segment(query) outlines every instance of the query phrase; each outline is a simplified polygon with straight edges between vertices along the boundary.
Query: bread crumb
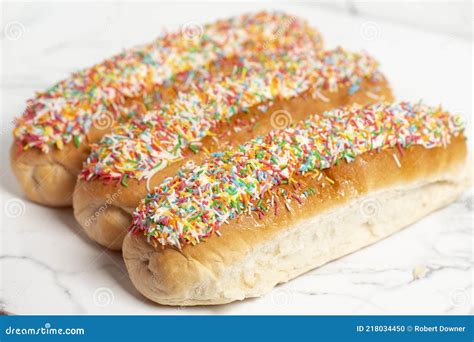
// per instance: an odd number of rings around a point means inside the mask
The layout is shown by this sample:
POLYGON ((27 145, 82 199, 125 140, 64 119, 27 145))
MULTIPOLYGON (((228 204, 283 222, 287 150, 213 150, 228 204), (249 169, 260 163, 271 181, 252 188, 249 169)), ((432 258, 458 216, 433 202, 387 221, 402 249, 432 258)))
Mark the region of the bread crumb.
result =
POLYGON ((412 273, 413 279, 416 280, 423 278, 424 278, 427 272, 427 268, 425 266, 421 265, 418 265, 413 268, 412 273))

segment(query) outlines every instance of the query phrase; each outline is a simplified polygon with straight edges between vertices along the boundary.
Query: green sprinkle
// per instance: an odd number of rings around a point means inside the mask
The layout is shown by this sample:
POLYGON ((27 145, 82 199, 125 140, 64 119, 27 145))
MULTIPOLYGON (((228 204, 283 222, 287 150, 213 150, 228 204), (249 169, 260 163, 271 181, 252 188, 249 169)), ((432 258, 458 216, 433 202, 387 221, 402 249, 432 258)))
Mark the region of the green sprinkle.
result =
POLYGON ((79 136, 75 135, 73 137, 75 147, 78 148, 79 148, 80 144, 80 140, 79 136))
POLYGON ((125 173, 121 180, 121 184, 126 188, 128 188, 128 186, 126 182, 126 181, 128 177, 127 173, 126 175, 125 173))
POLYGON ((194 154, 197 154, 199 151, 199 147, 197 145, 191 144, 190 143, 189 148, 194 154))

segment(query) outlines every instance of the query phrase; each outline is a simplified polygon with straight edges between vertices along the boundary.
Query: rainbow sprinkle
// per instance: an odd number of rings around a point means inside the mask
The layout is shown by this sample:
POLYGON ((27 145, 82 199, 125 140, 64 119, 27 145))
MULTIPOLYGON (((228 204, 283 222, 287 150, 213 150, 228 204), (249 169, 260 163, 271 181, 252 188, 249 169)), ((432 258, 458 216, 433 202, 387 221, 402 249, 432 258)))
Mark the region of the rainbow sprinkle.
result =
POLYGON ((188 92, 180 92, 176 101, 162 107, 159 111, 153 111, 116 127, 111 134, 105 135, 98 144, 93 144, 91 152, 82 170, 81 177, 86 180, 94 180, 100 178, 104 180, 121 180, 124 176, 140 180, 146 179, 175 161, 182 159, 186 147, 192 145, 196 150, 195 144, 204 137, 208 136, 219 123, 228 121, 234 114, 246 112, 251 107, 260 105, 260 109, 265 110, 265 104, 275 100, 287 99, 309 92, 315 97, 320 97, 321 90, 335 92, 341 87, 347 87, 350 93, 356 91, 364 79, 376 80, 381 78, 376 61, 369 56, 355 54, 339 48, 330 51, 301 50, 289 51, 283 54, 265 53, 243 60, 230 76, 219 75, 198 84, 188 92))
POLYGON ((160 95, 159 86, 174 82, 180 73, 185 73, 231 56, 239 56, 245 51, 258 51, 264 46, 269 51, 285 50, 300 47, 319 49, 322 43, 320 35, 308 25, 306 21, 281 13, 258 12, 216 22, 202 27, 202 34, 190 40, 184 32, 166 33, 150 44, 133 48, 88 69, 75 73, 69 78, 58 83, 46 91, 37 94, 35 98, 28 100, 25 112, 17 121, 14 136, 23 149, 38 148, 47 154, 54 145, 61 150, 64 145, 73 141, 76 146, 80 144, 95 121, 107 115, 113 120, 125 121, 136 114, 135 105, 129 103, 140 101, 148 109, 159 107, 160 95))
MULTIPOLYGON (((317 191, 312 188, 301 191, 288 191, 281 185, 294 183, 294 175, 322 178, 321 170, 329 168, 341 160, 352 162, 357 156, 369 151, 380 151, 390 147, 407 148, 414 145, 430 148, 449 145, 452 135, 457 136, 464 130, 464 123, 456 116, 452 116, 438 108, 430 107, 419 103, 413 104, 402 102, 393 104, 380 104, 363 107, 358 105, 326 112, 294 127, 269 133, 235 149, 214 154, 198 167, 190 162, 180 170, 177 176, 168 178, 143 200, 133 215, 132 230, 141 231, 148 237, 150 243, 180 248, 186 244, 197 244, 217 232, 222 225, 244 214, 253 214, 259 218, 271 212, 277 214, 278 204, 282 200, 286 209, 291 210, 291 200, 300 203, 317 191)), ((330 184, 335 182, 331 179, 326 179, 330 184)))

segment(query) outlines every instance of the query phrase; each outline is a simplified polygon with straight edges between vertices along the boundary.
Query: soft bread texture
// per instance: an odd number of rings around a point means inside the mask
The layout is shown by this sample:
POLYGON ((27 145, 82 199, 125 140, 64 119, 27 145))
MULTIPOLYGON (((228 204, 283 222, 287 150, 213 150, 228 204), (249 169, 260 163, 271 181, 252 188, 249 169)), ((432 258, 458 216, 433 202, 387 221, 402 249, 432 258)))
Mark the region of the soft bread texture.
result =
POLYGON ((89 153, 89 148, 85 145, 80 146, 79 148, 71 147, 61 150, 57 149, 46 154, 37 149, 33 149, 23 152, 19 152, 17 144, 12 144, 10 154, 11 167, 21 187, 27 198, 34 202, 54 207, 69 206, 72 202, 72 195, 77 178, 77 175, 80 171, 82 163, 89 153))
POLYGON ((155 302, 167 305, 198 305, 221 304, 266 294, 279 283, 283 283, 312 269, 378 241, 400 230, 431 212, 452 202, 470 184, 469 173, 465 165, 466 149, 465 139, 461 136, 456 138, 445 148, 426 149, 420 146, 415 146, 398 156, 401 168, 394 162, 393 155, 398 150, 390 148, 379 153, 369 152, 359 155, 353 163, 343 162, 322 172, 334 180, 334 184, 327 182, 318 185, 318 192, 301 205, 293 207, 291 211, 280 211, 278 215, 267 215, 257 222, 251 216, 244 216, 221 227, 221 238, 214 235, 196 246, 188 245, 179 250, 172 248, 153 248, 142 235, 127 235, 123 247, 123 255, 131 280, 140 293, 155 302))
MULTIPOLYGON (((230 145, 237 145, 243 143, 256 136, 265 134, 274 129, 283 127, 275 127, 275 122, 279 118, 271 115, 282 109, 290 114, 292 122, 297 122, 306 118, 311 114, 320 113, 333 108, 344 106, 354 103, 367 104, 385 100, 392 101, 393 97, 387 81, 383 79, 379 81, 364 80, 359 90, 350 96, 347 88, 342 88, 337 92, 321 92, 326 101, 304 94, 298 97, 284 101, 275 101, 266 112, 260 112, 257 108, 253 108, 247 113, 237 114, 226 124, 218 128, 217 136, 221 136, 217 141, 210 138, 203 139, 203 144, 210 152, 222 150, 230 145), (253 129, 244 129, 237 131, 233 129, 237 120, 248 120, 253 117, 257 120, 253 129)), ((131 215, 141 199, 148 193, 147 182, 143 181, 130 180, 126 189, 115 183, 105 183, 102 179, 92 181, 78 180, 74 194, 74 213, 77 220, 86 231, 89 237, 105 247, 115 250, 120 250, 128 228, 131 222, 131 215)), ((201 152, 196 154, 189 152, 183 161, 173 164, 154 175, 148 183, 149 189, 161 183, 163 179, 175 174, 179 167, 191 160, 198 162, 205 158, 206 154, 201 152)))
MULTIPOLYGON (((187 32, 177 32, 159 38, 153 43, 134 48, 83 71, 60 83, 53 88, 60 86, 68 89, 68 85, 83 82, 82 76, 93 79, 85 82, 89 87, 92 82, 98 89, 102 86, 99 80, 102 76, 100 70, 110 68, 115 62, 119 64, 116 82, 103 88, 114 94, 128 94, 128 84, 132 84, 131 88, 141 90, 137 96, 124 95, 124 99, 114 100, 107 104, 107 111, 100 111, 100 116, 94 119, 89 130, 82 137, 78 148, 73 141, 57 143, 61 146, 47 146, 48 154, 35 144, 50 134, 35 138, 32 146, 21 137, 15 133, 15 140, 11 148, 10 159, 13 172, 27 198, 37 203, 55 207, 71 206, 73 192, 77 176, 90 150, 89 145, 96 142, 112 128, 116 123, 127 119, 131 112, 138 113, 142 111, 145 103, 153 107, 172 100, 176 91, 193 82, 188 82, 188 76, 196 74, 199 81, 198 68, 208 69, 212 73, 221 73, 227 64, 234 65, 233 59, 239 58, 246 53, 260 53, 262 46, 271 51, 284 51, 300 44, 308 48, 320 49, 323 45, 320 33, 311 28, 306 21, 285 14, 260 12, 204 25, 201 29, 207 38, 193 39, 186 38, 187 32), (128 64, 127 57, 137 64, 134 69, 147 76, 146 86, 141 84, 133 88, 133 82, 125 81, 121 84, 121 75, 131 73, 122 70, 128 64), (136 57, 149 54, 154 58, 159 53, 164 63, 158 65, 156 74, 145 68, 146 64, 136 57), (282 27, 286 28, 278 34, 283 35, 282 39, 275 40, 273 31, 282 27), (164 82, 152 81, 147 81, 164 78, 164 82), (134 51, 143 52, 135 55, 134 51), (74 77, 80 78, 77 83, 74 77), (171 71, 169 78, 165 76, 171 71), (158 50, 163 45, 165 49, 158 50), (93 76, 87 76, 90 71, 93 76)), ((42 94, 29 103, 24 115, 18 120, 20 126, 41 126, 46 129, 53 129, 52 124, 32 123, 24 123, 26 117, 42 116, 37 114, 44 111, 43 104, 49 101, 51 96, 42 94)), ((70 104, 70 113, 65 109, 58 114, 64 117, 73 115, 81 110, 90 101, 81 99, 70 104)), ((66 96, 61 98, 62 102, 56 102, 56 106, 71 100, 66 96)), ((67 91, 76 96, 77 91, 67 91)), ((47 113, 50 118, 58 115, 47 113)))

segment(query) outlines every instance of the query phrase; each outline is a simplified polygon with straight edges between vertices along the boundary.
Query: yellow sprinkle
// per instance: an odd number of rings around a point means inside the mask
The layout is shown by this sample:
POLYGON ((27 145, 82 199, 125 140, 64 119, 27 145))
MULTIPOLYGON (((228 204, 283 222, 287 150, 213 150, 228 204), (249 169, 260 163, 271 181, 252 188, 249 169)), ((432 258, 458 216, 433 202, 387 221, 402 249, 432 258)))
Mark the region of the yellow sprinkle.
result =
POLYGON ((62 140, 57 140, 56 143, 57 148, 60 150, 62 150, 64 145, 63 144, 62 140))
POLYGON ((278 80, 275 78, 273 78, 270 84, 270 94, 271 92, 272 96, 275 96, 277 94, 278 88, 278 80))
POLYGON ((74 119, 76 115, 75 111, 72 110, 70 106, 66 106, 63 110, 62 115, 67 118, 72 120, 73 119, 74 119))
POLYGON ((330 178, 326 176, 325 177, 325 178, 329 183, 334 184, 336 183, 330 178))

